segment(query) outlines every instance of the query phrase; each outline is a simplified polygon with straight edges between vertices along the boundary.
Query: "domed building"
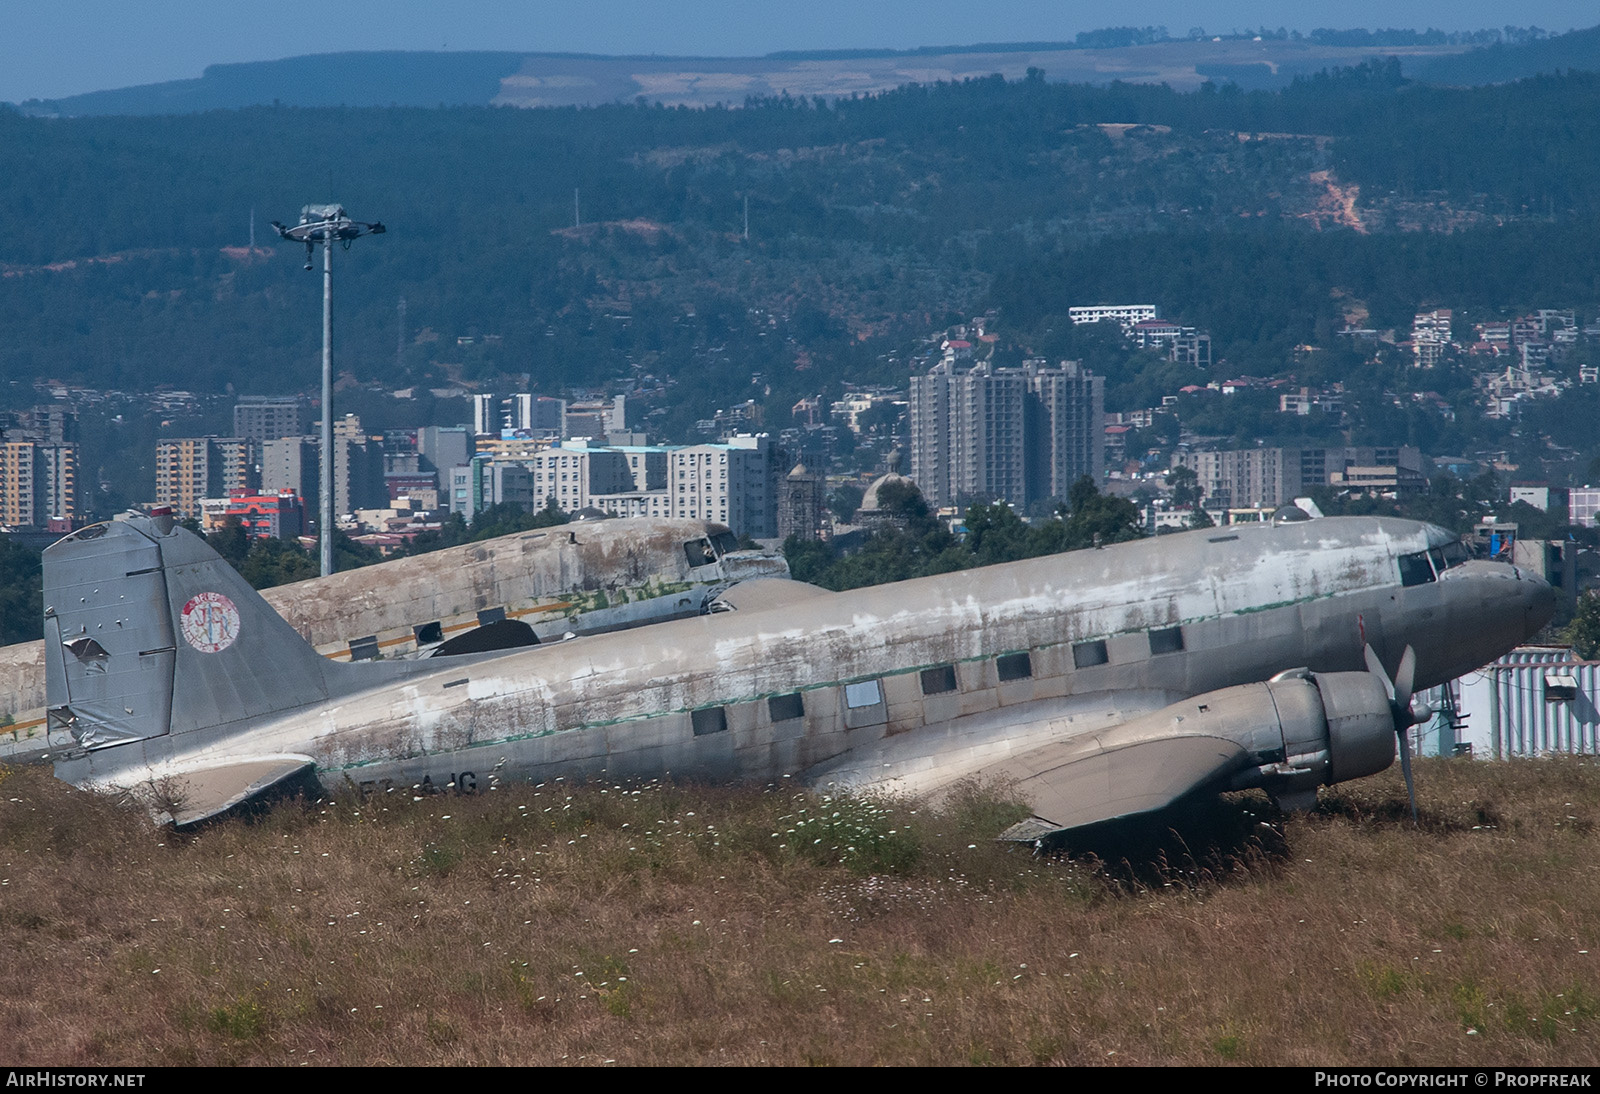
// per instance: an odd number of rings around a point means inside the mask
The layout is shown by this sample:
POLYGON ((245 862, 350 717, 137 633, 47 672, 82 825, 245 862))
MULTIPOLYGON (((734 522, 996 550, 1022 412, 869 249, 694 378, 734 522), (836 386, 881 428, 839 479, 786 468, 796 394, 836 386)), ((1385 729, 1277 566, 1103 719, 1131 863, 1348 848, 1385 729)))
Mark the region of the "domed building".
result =
POLYGON ((883 509, 880 494, 887 485, 902 485, 918 490, 914 480, 899 473, 900 453, 896 450, 888 456, 886 473, 873 481, 864 494, 861 504, 852 518, 852 525, 874 530, 887 524, 900 524, 899 514, 883 509))

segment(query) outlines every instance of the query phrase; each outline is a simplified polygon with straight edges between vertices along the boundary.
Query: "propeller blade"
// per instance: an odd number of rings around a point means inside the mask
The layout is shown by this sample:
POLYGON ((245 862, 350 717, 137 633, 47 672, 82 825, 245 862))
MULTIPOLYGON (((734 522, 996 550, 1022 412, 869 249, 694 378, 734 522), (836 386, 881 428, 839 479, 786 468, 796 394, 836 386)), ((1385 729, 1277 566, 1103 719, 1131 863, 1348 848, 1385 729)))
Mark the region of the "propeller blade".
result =
POLYGON ((1409 716, 1414 685, 1416 664, 1416 655, 1413 647, 1408 644, 1405 649, 1394 681, 1393 698, 1397 707, 1409 716))
POLYGON ((1402 771, 1408 795, 1414 826, 1418 825, 1418 814, 1411 767, 1408 734, 1405 728, 1397 728, 1397 734, 1402 771))
POLYGON ((1392 702, 1395 697, 1395 691, 1393 683, 1372 646, 1368 643, 1364 648, 1364 656, 1367 670, 1379 679, 1383 684, 1387 695, 1392 702))
POLYGON ((1406 787, 1414 825, 1419 824, 1412 770, 1408 732, 1410 726, 1425 720, 1433 713, 1425 704, 1420 704, 1420 712, 1412 707, 1416 662, 1414 648, 1408 644, 1403 654, 1395 679, 1391 681, 1372 645, 1364 646, 1364 657, 1368 670, 1382 682, 1390 702, 1403 775, 1406 787))

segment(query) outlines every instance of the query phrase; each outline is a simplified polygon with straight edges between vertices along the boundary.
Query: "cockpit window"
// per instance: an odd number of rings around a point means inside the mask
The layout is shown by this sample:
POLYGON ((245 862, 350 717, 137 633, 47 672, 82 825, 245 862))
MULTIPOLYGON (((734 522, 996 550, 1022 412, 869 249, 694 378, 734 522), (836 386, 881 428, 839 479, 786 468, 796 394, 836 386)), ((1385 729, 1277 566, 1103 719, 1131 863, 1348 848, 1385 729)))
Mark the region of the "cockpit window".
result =
POLYGON ((1435 581, 1435 573, 1428 557, 1428 552, 1424 551, 1400 556, 1398 560, 1403 587, 1409 587, 1435 581))
POLYGON ((684 550, 689 567, 697 567, 716 562, 717 558, 713 552, 709 541, 705 539, 685 541, 684 550))
POLYGON ((738 538, 730 531, 722 531, 715 534, 710 538, 719 557, 738 550, 738 538))

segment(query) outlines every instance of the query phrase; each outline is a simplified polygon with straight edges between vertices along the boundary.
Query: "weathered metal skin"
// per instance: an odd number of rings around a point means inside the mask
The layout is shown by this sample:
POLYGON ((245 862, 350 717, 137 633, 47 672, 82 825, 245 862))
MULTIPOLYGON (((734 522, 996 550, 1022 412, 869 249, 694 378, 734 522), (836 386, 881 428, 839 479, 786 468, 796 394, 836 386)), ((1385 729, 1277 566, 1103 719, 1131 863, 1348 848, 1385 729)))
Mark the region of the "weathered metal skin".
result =
MULTIPOLYGON (((586 522, 521 533, 274 588, 262 593, 267 602, 323 655, 348 660, 350 641, 372 635, 384 656, 401 655, 417 649, 413 626, 437 620, 444 638, 478 625, 478 611, 496 607, 543 630, 565 630, 568 618, 582 612, 598 623, 626 614, 643 600, 694 588, 705 589, 757 576, 788 576, 783 557, 752 552, 723 553, 708 565, 692 565, 684 547, 728 530, 702 521, 652 518, 586 522)), ((24 763, 68 742, 48 740, 45 725, 46 685, 42 641, 0 647, 0 721, 10 720, 0 732, 0 760, 24 763)))
MULTIPOLYGON (((1440 528, 1382 518, 1332 518, 1301 523, 1196 532, 838 594, 822 593, 765 610, 738 610, 522 651, 435 661, 342 665, 320 658, 195 538, 139 521, 117 533, 160 543, 168 577, 167 612, 220 593, 239 606, 238 639, 217 652, 178 642, 171 723, 146 726, 147 737, 60 758, 57 773, 77 785, 128 787, 188 780, 203 789, 206 770, 278 758, 308 757, 325 779, 371 789, 485 787, 493 778, 660 775, 765 779, 798 774, 819 782, 926 789, 1120 724, 1178 701, 1257 681, 1298 665, 1317 673, 1362 673, 1364 642, 1393 665, 1407 643, 1418 650, 1417 686, 1428 687, 1475 668, 1530 635, 1554 610, 1550 587, 1506 565, 1469 561, 1423 584, 1402 588, 1396 558, 1451 542, 1440 528)), ((1277 730, 1287 763, 1291 736, 1325 757, 1315 781, 1326 781, 1327 733, 1319 737, 1320 716, 1294 715, 1277 730)), ((1227 721, 1251 763, 1272 761, 1244 723, 1265 720, 1259 710, 1227 721)), ((64 721, 73 713, 70 680, 49 701, 64 721)), ((69 541, 50 549, 64 561, 80 548, 69 541)))

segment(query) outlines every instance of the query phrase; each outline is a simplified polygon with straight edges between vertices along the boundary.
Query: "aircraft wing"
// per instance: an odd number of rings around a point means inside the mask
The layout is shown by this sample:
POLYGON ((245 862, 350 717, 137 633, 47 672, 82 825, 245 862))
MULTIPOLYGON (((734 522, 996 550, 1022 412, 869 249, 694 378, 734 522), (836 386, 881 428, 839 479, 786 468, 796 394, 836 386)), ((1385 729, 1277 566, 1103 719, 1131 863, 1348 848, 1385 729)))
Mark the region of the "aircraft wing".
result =
POLYGON ((1070 829, 1164 809, 1186 795, 1211 786, 1225 785, 1227 778, 1248 764, 1248 753, 1238 742, 1211 736, 1187 736, 1125 741, 1115 730, 1105 734, 1046 745, 991 767, 986 774, 1010 785, 1032 808, 1035 816, 1007 831, 1001 839, 1032 839, 1070 829))
POLYGON ((1394 760, 1398 717, 1380 671, 1320 674, 1293 669, 1265 682, 1220 689, 1154 709, 1137 695, 1078 696, 1040 720, 1028 706, 1001 709, 888 738, 807 774, 814 784, 848 789, 937 794, 968 778, 1003 785, 1021 797, 1035 814, 1000 837, 1027 841, 1164 809, 1193 794, 1261 786, 1287 808, 1314 802, 1317 784, 1383 771, 1394 760))

